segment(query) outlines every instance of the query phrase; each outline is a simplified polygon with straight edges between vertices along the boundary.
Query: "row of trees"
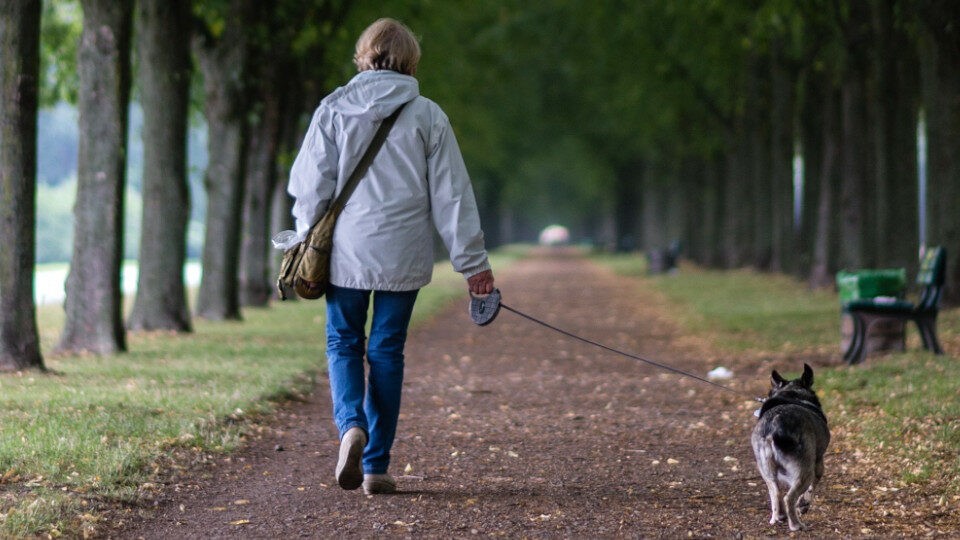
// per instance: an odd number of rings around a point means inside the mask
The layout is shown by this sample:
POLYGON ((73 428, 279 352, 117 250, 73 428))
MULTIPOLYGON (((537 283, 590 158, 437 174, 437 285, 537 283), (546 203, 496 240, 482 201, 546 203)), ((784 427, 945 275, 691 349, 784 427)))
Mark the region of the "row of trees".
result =
MULTIPOLYGON (((125 329, 190 331, 192 317, 239 319, 241 305, 264 305, 270 300, 268 233, 286 227, 289 211, 284 175, 319 97, 350 77, 352 44, 361 29, 376 17, 390 15, 405 21, 422 37, 424 56, 419 73, 423 93, 440 103, 452 119, 473 177, 490 245, 526 239, 550 222, 565 222, 577 236, 617 249, 651 249, 681 240, 685 254, 706 265, 790 272, 823 286, 838 268, 889 265, 913 267, 919 240, 916 129, 921 113, 926 117, 930 201, 926 239, 960 253, 960 163, 956 149, 960 142, 960 4, 947 0, 759 0, 675 2, 538 2, 283 0, 81 0, 83 24, 74 67, 60 54, 41 73, 55 72, 60 95, 69 95, 74 73, 81 137, 73 260, 67 286, 67 321, 59 348, 107 354, 125 350, 125 329), (126 112, 133 87, 144 110, 144 201, 138 291, 128 320, 122 321, 118 278, 122 243, 126 112), (207 211, 202 281, 194 313, 188 311, 182 273, 189 206, 184 148, 191 107, 200 108, 208 126, 207 211)), ((36 104, 40 73, 40 0, 20 0, 0 6, 2 193, 0 215, 0 370, 41 365, 31 293, 36 104)), ((951 285, 960 277, 960 265, 950 260, 951 285)))
MULTIPOLYGON (((209 162, 204 181, 207 196, 206 235, 202 259, 204 273, 194 315, 211 319, 239 319, 241 298, 256 306, 268 300, 267 245, 270 196, 277 186, 276 166, 282 134, 293 148, 307 99, 316 105, 329 67, 315 59, 322 58, 324 45, 351 3, 334 1, 261 3, 250 0, 81 0, 82 23, 75 63, 54 58, 60 76, 53 84, 58 95, 75 98, 79 113, 79 146, 77 201, 74 210, 74 247, 66 289, 66 322, 58 347, 60 351, 109 354, 125 350, 126 329, 190 331, 191 324, 183 278, 186 231, 190 205, 186 169, 186 142, 192 84, 199 80, 203 115, 208 128, 209 162), (137 293, 129 319, 122 320, 119 270, 122 253, 127 111, 134 82, 144 113, 143 217, 137 293), (75 91, 63 81, 76 80, 75 91), (272 51, 277 39, 284 47, 272 51), (240 266, 241 249, 247 265, 240 266)), ((5 214, 0 236, 12 249, 4 249, 0 283, 3 314, 0 348, 0 370, 42 366, 32 302, 32 265, 25 263, 33 254, 36 111, 41 78, 52 66, 40 70, 41 16, 56 16, 57 5, 36 0, 5 2, 0 10, 3 27, 0 55, 5 59, 2 101, 5 105, 0 144, 4 150, 2 202, 5 214)), ((45 28, 69 45, 69 26, 45 23, 45 28)))
MULTIPOLYGON (((881 266, 916 268, 920 240, 960 253, 960 115, 960 3, 947 0, 771 0, 718 2, 705 0, 690 2, 500 3, 500 11, 457 8, 458 35, 472 35, 454 55, 467 59, 442 71, 444 76, 469 83, 438 86, 466 133, 471 171, 482 178, 483 200, 501 227, 500 239, 528 237, 548 213, 564 212, 576 232, 619 248, 658 248, 680 240, 687 256, 705 265, 730 268, 746 266, 795 274, 816 286, 831 284, 836 269, 881 266), (927 183, 922 200, 918 184, 918 123, 925 117, 927 183), (922 223, 918 207, 928 201, 922 223)), ((948 300, 960 298, 960 263, 950 258, 948 300)), ((424 77, 440 71, 432 64, 424 77)))

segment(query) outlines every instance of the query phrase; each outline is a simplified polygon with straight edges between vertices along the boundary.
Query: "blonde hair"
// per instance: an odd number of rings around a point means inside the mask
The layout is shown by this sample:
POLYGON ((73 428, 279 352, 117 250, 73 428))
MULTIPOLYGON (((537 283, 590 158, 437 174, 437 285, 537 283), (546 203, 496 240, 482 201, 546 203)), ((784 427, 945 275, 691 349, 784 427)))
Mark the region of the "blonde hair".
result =
POLYGON ((390 70, 409 75, 415 75, 421 53, 419 43, 411 30, 401 23, 393 19, 387 18, 381 18, 366 28, 360 36, 356 44, 354 62, 360 72, 370 70, 390 70))

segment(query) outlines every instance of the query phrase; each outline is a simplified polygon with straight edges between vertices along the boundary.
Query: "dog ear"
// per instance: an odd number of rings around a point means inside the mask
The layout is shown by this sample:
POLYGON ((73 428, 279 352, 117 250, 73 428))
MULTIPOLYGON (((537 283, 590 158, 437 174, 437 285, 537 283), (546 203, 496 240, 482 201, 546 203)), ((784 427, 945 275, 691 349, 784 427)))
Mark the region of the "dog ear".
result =
POLYGON ((804 366, 804 370, 800 380, 801 385, 807 388, 811 388, 813 384, 814 380, 813 370, 809 365, 805 363, 804 366))
POLYGON ((771 379, 771 384, 772 388, 777 389, 782 387, 787 384, 788 381, 781 376, 776 370, 772 370, 771 379))

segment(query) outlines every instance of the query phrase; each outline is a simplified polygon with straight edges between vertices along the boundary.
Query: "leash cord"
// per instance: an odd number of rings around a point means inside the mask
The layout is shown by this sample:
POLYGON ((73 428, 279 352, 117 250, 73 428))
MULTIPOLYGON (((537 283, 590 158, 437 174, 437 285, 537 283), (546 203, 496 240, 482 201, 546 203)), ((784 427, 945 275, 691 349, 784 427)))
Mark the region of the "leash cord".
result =
POLYGON ((726 391, 731 392, 739 396, 748 398, 754 401, 759 399, 752 396, 685 371, 660 363, 620 350, 605 345, 580 336, 551 325, 541 320, 521 312, 501 302, 500 301, 499 306, 521 317, 559 333, 568 337, 632 359, 640 361, 648 364, 677 374, 695 379, 726 391))

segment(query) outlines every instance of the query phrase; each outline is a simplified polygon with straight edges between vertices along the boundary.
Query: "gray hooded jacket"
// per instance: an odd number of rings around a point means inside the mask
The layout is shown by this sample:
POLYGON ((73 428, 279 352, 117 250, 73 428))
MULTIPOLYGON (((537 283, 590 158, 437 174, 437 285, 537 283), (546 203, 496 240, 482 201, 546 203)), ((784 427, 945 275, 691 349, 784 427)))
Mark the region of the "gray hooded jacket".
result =
POLYGON ((421 288, 431 280, 434 258, 433 227, 438 231, 449 252, 453 267, 466 278, 490 268, 486 253, 475 198, 464 162, 448 119, 436 103, 419 95, 418 81, 411 76, 385 71, 364 71, 323 99, 315 112, 290 175, 288 190, 295 200, 292 212, 300 241, 343 187, 382 121, 404 103, 410 102, 402 111, 385 142, 338 218, 334 234, 330 283, 342 287, 370 290, 406 291, 421 288))

